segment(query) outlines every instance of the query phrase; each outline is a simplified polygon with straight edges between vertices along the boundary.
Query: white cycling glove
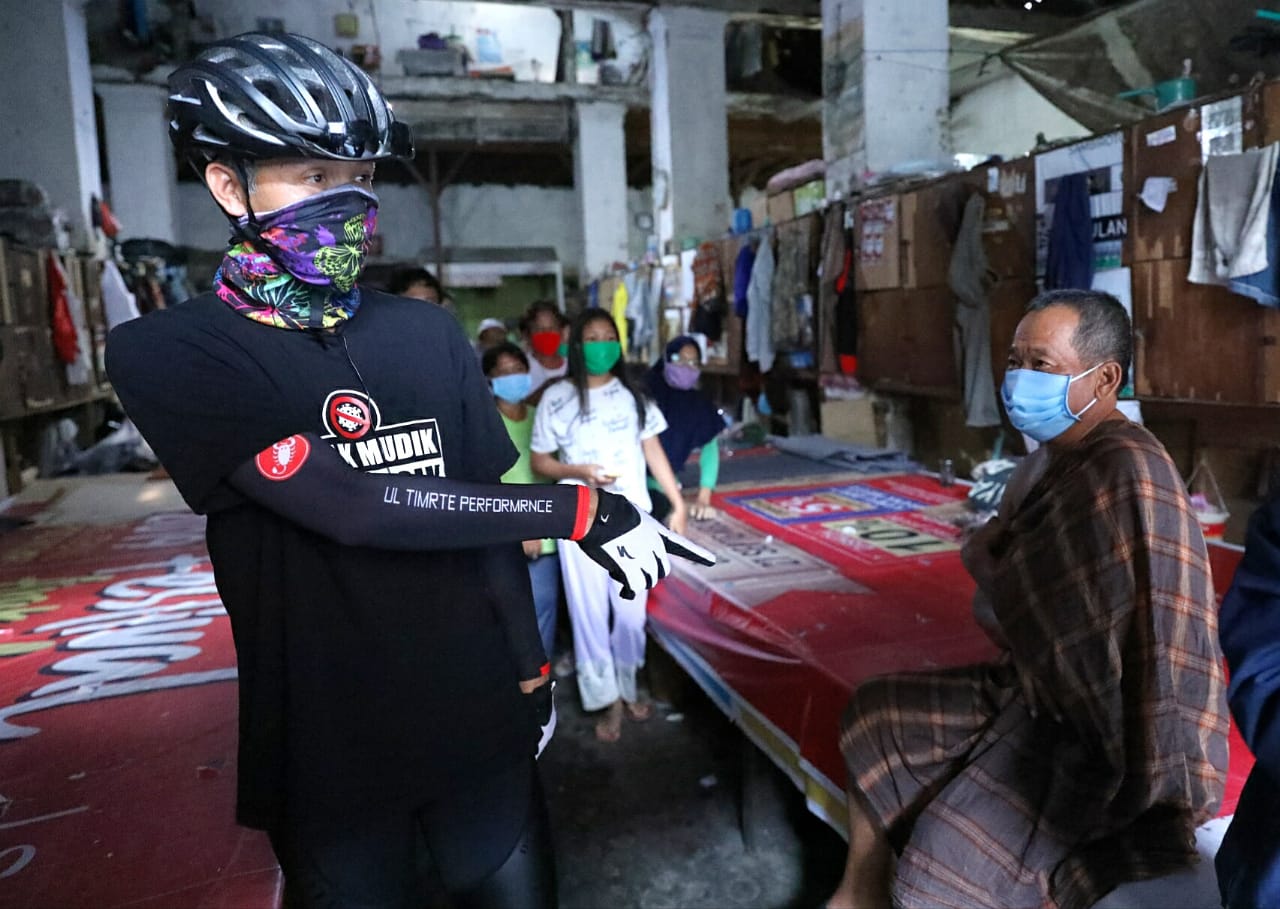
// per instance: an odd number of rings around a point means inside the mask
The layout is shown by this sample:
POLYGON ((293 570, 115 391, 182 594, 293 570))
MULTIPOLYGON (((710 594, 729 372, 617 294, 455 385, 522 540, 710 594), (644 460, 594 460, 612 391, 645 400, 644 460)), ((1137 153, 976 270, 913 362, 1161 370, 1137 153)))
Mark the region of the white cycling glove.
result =
POLYGON ((671 553, 704 565, 715 565, 715 556, 636 508, 623 496, 599 490, 596 516, 588 531, 578 542, 585 554, 603 567, 622 587, 620 594, 624 599, 633 599, 638 589, 651 589, 671 571, 667 554, 671 553))

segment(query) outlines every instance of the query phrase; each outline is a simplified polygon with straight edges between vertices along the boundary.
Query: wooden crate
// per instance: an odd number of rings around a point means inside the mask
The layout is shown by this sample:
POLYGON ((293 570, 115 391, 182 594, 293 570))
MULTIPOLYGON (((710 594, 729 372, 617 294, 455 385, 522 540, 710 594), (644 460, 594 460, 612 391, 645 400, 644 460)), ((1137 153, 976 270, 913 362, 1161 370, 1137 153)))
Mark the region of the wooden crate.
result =
POLYGON ((978 189, 976 182, 980 177, 976 174, 965 173, 948 177, 901 196, 901 214, 902 286, 910 289, 946 286, 954 244, 967 198, 978 189))
POLYGON ((895 390, 912 391, 933 395, 958 395, 960 388, 953 341, 954 299, 948 287, 911 290, 903 289, 863 293, 859 300, 859 343, 858 376, 861 381, 895 390))
POLYGON ((1190 254, 1193 222, 1197 205, 1198 180, 1202 169, 1202 157, 1199 133, 1201 122, 1199 107, 1187 107, 1156 116, 1130 127, 1127 138, 1124 184, 1129 201, 1128 235, 1125 242, 1123 256, 1126 263, 1187 258, 1190 254), (1147 179, 1169 179, 1172 183, 1164 212, 1155 212, 1138 198, 1147 179))
POLYGON ((997 389, 1002 381, 1007 362, 1009 349, 1017 326, 1025 312, 1026 306, 1036 295, 1037 289, 1032 278, 1001 280, 989 291, 991 339, 991 352, 993 375, 997 389))
POLYGON ((0 276, 0 280, 4 285, 4 324, 49 325, 49 310, 44 251, 28 248, 0 240, 3 245, 3 272, 0 276))
POLYGON ((1136 262, 1133 267, 1133 291, 1135 334, 1135 385, 1138 396, 1250 405, 1280 401, 1280 359, 1277 355, 1277 313, 1219 286, 1191 284, 1187 281, 1188 259, 1136 262))
POLYGON ((1024 157, 1017 160, 983 169, 983 191, 986 202, 983 231, 983 242, 990 270, 1000 278, 1035 279, 1035 245, 1036 239, 1034 158, 1024 157))

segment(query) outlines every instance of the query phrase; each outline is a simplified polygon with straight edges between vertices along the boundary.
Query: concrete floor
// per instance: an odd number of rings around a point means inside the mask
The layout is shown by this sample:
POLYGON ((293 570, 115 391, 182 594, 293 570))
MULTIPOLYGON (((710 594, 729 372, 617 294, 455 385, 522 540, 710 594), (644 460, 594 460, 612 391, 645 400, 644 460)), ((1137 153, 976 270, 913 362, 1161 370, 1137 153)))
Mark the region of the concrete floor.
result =
POLYGON ((626 721, 621 742, 605 745, 594 740, 594 718, 580 712, 571 678, 562 681, 560 727, 541 760, 556 839, 563 909, 634 906, 646 909, 718 907, 806 907, 818 906, 836 885, 844 863, 845 841, 806 811, 798 791, 766 759, 747 760, 741 734, 651 641, 648 673, 662 699, 653 718, 644 723, 626 721), (752 848, 746 848, 740 822, 740 789, 744 772, 754 773, 752 848))

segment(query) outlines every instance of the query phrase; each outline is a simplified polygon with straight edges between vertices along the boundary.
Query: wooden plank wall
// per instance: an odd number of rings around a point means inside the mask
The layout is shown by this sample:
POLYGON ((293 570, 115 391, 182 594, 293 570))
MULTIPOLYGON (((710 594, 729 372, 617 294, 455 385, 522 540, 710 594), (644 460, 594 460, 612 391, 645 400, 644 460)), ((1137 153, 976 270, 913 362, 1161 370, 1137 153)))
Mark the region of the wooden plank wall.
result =
MULTIPOLYGON (((1126 130, 1124 180, 1128 229, 1122 260, 1132 271, 1135 339, 1135 386, 1150 425, 1187 475, 1201 457, 1213 466, 1233 509, 1231 532, 1238 535, 1264 475, 1280 454, 1280 387, 1280 310, 1266 308, 1223 288, 1190 284, 1186 279, 1202 161, 1199 104, 1156 115, 1126 130), (1175 183, 1163 213, 1151 210, 1137 197, 1147 177, 1171 178, 1175 183)), ((893 224, 875 224, 869 239, 884 242, 885 250, 858 269, 861 338, 859 356, 859 380, 883 393, 911 396, 918 458, 927 465, 941 457, 980 458, 997 434, 964 428, 951 326, 954 301, 945 279, 958 217, 955 205, 976 190, 986 197, 984 244, 992 270, 991 307, 992 363, 998 385, 1008 345, 1025 305, 1035 293, 1035 158, 1027 157, 1000 165, 996 174, 984 168, 917 186, 896 186, 868 192, 854 209, 880 217, 892 210, 893 224)), ((1243 144, 1246 149, 1280 141, 1280 83, 1266 83, 1242 91, 1243 144)), ((854 229, 855 256, 865 233, 860 219, 854 229)))

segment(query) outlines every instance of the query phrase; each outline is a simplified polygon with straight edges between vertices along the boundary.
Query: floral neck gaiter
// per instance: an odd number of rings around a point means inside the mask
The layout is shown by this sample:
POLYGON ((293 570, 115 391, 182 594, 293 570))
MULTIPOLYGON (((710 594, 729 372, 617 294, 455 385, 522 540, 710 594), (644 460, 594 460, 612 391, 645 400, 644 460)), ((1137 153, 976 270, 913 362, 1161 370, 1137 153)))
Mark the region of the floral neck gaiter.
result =
POLYGON ((370 241, 376 229, 377 196, 367 190, 346 186, 316 194, 291 205, 263 214, 251 223, 247 216, 240 219, 238 233, 258 236, 256 244, 242 239, 229 249, 215 277, 216 294, 242 316, 275 327, 291 329, 331 328, 355 314, 360 304, 360 290, 356 285, 370 241))

